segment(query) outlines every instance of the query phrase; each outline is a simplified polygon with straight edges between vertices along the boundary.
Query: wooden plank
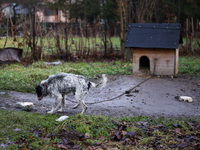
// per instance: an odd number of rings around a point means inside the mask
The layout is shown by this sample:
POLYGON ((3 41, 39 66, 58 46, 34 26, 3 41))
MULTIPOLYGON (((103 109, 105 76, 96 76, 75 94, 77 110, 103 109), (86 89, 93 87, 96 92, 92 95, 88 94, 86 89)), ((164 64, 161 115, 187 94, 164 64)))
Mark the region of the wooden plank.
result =
POLYGON ((139 72, 140 66, 140 58, 143 56, 149 57, 148 58, 150 62, 150 70, 151 74, 160 75, 174 75, 178 73, 178 65, 177 60, 178 62, 178 57, 177 50, 173 49, 155 49, 149 48, 151 49, 139 48, 134 48, 133 51, 133 63, 134 69, 133 67, 133 72, 139 72))

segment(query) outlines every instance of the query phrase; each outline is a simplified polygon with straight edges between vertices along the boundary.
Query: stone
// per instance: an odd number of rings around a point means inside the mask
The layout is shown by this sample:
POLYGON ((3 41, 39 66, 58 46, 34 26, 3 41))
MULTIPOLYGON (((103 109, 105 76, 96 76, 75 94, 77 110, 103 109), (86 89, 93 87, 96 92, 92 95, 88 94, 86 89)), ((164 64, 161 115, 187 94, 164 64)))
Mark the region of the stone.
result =
POLYGON ((192 97, 186 96, 175 96, 175 100, 176 99, 180 101, 189 102, 193 102, 193 101, 192 97))
POLYGON ((60 122, 65 120, 69 118, 69 116, 62 116, 59 118, 55 120, 58 122, 60 122))
POLYGON ((33 103, 31 102, 17 102, 16 105, 16 107, 26 111, 31 111, 33 108, 33 103))

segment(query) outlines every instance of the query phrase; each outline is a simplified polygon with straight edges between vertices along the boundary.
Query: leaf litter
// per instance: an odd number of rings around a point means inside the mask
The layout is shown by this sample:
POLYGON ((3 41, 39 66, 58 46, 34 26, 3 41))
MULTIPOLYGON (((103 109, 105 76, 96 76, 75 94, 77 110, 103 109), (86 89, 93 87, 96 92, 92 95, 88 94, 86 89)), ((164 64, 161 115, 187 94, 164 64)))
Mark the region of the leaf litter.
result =
MULTIPOLYGON (((57 143, 53 146, 60 149, 75 149, 86 148, 90 150, 103 149, 123 149, 121 148, 127 149, 130 147, 140 148, 147 149, 166 149, 171 148, 186 149, 184 148, 191 149, 200 149, 200 132, 199 123, 185 122, 187 129, 182 125, 178 123, 171 124, 171 126, 169 127, 163 124, 152 124, 152 121, 144 121, 132 122, 112 121, 113 127, 108 130, 109 134, 109 137, 102 136, 94 138, 91 134, 87 133, 81 133, 74 130, 61 129, 54 137, 62 139, 61 143, 57 143)), ((92 125, 86 121, 87 126, 92 125)))
MULTIPOLYGON (((7 143, 0 143, 0 148, 4 148, 4 149, 10 145, 18 145, 18 148, 23 149, 36 149, 32 145, 32 141, 41 141, 40 145, 43 147, 53 147, 56 149, 71 149, 75 150, 82 149, 94 150, 111 149, 128 149, 132 148, 139 149, 200 149, 200 124, 198 121, 194 121, 188 120, 186 121, 168 120, 144 118, 146 119, 139 118, 143 121, 136 121, 137 119, 131 121, 129 120, 125 121, 122 119, 110 118, 104 119, 106 118, 100 116, 76 115, 78 116, 71 117, 67 120, 61 123, 56 123, 57 125, 53 131, 48 132, 44 129, 36 128, 32 128, 30 131, 31 135, 22 136, 15 141, 11 141, 11 137, 7 137, 7 143), (108 134, 103 133, 104 129, 108 134), (102 134, 98 134, 97 132, 102 132, 102 134)), ((17 129, 12 130, 17 133, 21 133, 23 129, 17 129)))

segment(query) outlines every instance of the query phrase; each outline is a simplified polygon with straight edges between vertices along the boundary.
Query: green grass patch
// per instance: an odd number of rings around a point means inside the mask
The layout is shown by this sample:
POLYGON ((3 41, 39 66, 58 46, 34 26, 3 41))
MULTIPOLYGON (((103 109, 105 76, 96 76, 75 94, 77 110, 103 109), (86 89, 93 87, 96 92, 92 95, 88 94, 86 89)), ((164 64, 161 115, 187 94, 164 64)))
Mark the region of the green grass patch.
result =
POLYGON ((200 119, 175 119, 143 117, 125 117, 119 118, 100 116, 84 115, 78 114, 74 116, 70 116, 66 121, 60 122, 55 122, 55 119, 60 116, 54 115, 44 115, 27 112, 16 112, 4 110, 0 110, 1 119, 0 120, 0 148, 9 149, 76 149, 88 149, 92 148, 107 149, 127 149, 131 148, 140 149, 145 149, 149 148, 158 149, 166 149, 173 148, 178 149, 182 148, 191 149, 199 149, 200 140, 199 142, 200 135, 200 119))
POLYGON ((199 76, 200 78, 200 58, 198 57, 181 57, 179 63, 179 73, 183 74, 187 74, 199 76))
POLYGON ((2 65, 0 67, 1 67, 0 74, 0 89, 5 90, 13 90, 23 92, 27 92, 34 93, 35 89, 34 89, 36 85, 38 85, 41 81, 42 80, 46 79, 50 75, 55 74, 61 72, 79 74, 89 78, 93 78, 98 74, 103 74, 114 75, 118 74, 120 75, 127 74, 131 74, 132 67, 132 63, 123 63, 120 61, 116 61, 114 62, 105 62, 107 63, 99 62, 90 63, 84 62, 76 63, 68 62, 61 65, 55 66, 48 66, 43 62, 36 62, 31 65, 27 67, 24 66, 20 64, 2 65))
POLYGON ((20 112, 9 111, 3 110, 0 109, 0 115, 3 117, 0 117, 0 146, 2 143, 6 144, 6 142, 9 146, 9 141, 15 142, 13 143, 7 148, 10 149, 16 149, 26 147, 24 143, 30 143, 30 145, 34 145, 35 141, 37 144, 36 149, 39 143, 36 142, 39 140, 39 136, 44 136, 49 133, 53 131, 53 130, 57 124, 54 120, 58 116, 54 115, 42 115, 34 113, 20 112), (18 143, 19 144, 14 144, 14 143, 18 143))
MULTIPOLYGON (((200 48, 199 42, 199 38, 193 38, 192 45, 193 49, 195 50, 199 50, 200 48)), ((183 44, 182 44, 185 48, 186 46, 186 38, 183 38, 183 44)), ((188 45, 190 42, 190 40, 188 40, 188 45)))
MULTIPOLYGON (((29 39, 23 39, 23 37, 15 37, 17 38, 8 37, 7 42, 6 39, 7 38, 0 38, 0 48, 3 48, 6 42, 6 45, 5 47, 14 47, 23 48, 24 52, 23 53, 24 57, 28 55, 31 55, 31 50, 28 44, 30 42, 29 39)), ((49 37, 47 37, 49 36, 41 38, 39 37, 36 38, 37 43, 36 41, 37 46, 41 47, 41 39, 43 44, 42 51, 44 55, 53 55, 58 53, 57 40, 57 39, 51 36, 49 37)), ((104 47, 104 37, 88 38, 84 37, 83 40, 84 44, 84 48, 87 49, 98 51, 102 51, 102 50, 104 47)), ((75 52, 81 49, 81 37, 72 37, 74 38, 69 37, 68 40, 68 50, 73 54, 77 53, 75 52)), ((112 44, 112 48, 117 49, 117 50, 120 49, 120 37, 111 37, 109 40, 107 37, 107 48, 110 48, 112 44)), ((65 49, 66 42, 65 39, 60 37, 60 45, 61 49, 65 49)))

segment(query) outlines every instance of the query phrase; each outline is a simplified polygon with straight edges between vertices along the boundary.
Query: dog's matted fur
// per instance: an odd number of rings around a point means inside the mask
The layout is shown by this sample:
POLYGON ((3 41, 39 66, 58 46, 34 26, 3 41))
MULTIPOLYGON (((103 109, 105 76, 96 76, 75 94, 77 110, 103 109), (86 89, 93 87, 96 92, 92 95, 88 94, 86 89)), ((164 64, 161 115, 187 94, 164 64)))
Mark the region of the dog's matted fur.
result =
POLYGON ((85 100, 90 88, 93 87, 103 87, 106 85, 107 79, 106 75, 104 73, 102 76, 102 81, 98 84, 96 84, 92 82, 88 79, 81 75, 70 74, 66 73, 60 73, 58 74, 49 76, 49 78, 45 80, 41 81, 41 83, 36 87, 36 91, 38 98, 38 100, 40 100, 44 97, 48 95, 50 95, 56 98, 55 104, 54 105, 51 111, 47 112, 50 113, 54 113, 57 109, 60 103, 61 103, 61 108, 59 111, 63 112, 64 111, 65 101, 65 95, 71 92, 73 92, 76 100, 78 104, 73 107, 74 109, 81 105, 83 109, 81 113, 84 113, 87 108, 86 103, 85 105, 85 100))

